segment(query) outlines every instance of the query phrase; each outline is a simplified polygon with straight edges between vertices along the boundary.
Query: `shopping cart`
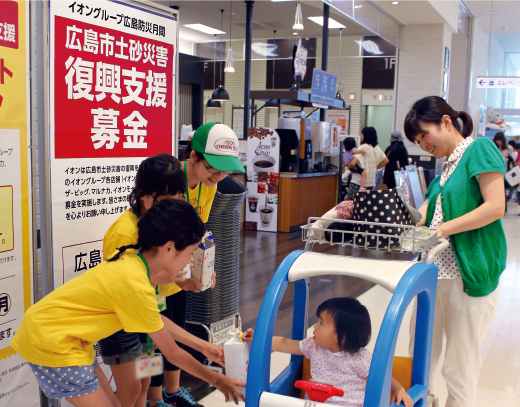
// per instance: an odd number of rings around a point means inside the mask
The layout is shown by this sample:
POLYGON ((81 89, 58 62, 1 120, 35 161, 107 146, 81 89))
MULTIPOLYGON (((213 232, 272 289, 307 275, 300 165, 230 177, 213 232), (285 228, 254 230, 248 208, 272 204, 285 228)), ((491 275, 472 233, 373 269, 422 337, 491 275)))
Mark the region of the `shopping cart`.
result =
MULTIPOLYGON (((364 407, 386 407, 389 403, 393 358, 400 326, 407 308, 411 301, 417 296, 417 318, 411 388, 407 391, 416 406, 426 406, 428 399, 428 385, 430 366, 431 348, 438 268, 432 264, 433 258, 447 247, 448 242, 437 242, 437 230, 428 238, 418 237, 413 226, 402 226, 402 230, 410 230, 408 237, 352 231, 338 231, 345 235, 335 242, 331 235, 328 240, 324 234, 331 231, 313 227, 312 222, 323 218, 309 218, 308 224, 302 227, 303 239, 306 243, 306 251, 294 251, 284 259, 273 276, 261 306, 252 344, 246 391, 246 407, 293 407, 300 406, 311 407, 326 406, 321 403, 300 399, 300 391, 293 385, 302 378, 303 356, 292 355, 289 364, 273 381, 269 382, 271 362, 271 345, 276 317, 280 303, 289 283, 294 283, 292 339, 301 340, 307 336, 308 279, 315 276, 334 275, 350 276, 364 279, 380 285, 393 294, 382 323, 375 347, 366 387, 364 407), (324 254, 312 252, 313 244, 321 243, 379 250, 384 238, 392 238, 393 244, 387 246, 385 251, 409 254, 420 253, 427 256, 426 262, 395 260, 383 260, 324 254), (358 236, 365 236, 365 245, 356 244, 358 236), (370 238, 372 248, 367 244, 370 238)), ((337 222, 372 225, 385 225, 361 222, 333 220, 337 222)))

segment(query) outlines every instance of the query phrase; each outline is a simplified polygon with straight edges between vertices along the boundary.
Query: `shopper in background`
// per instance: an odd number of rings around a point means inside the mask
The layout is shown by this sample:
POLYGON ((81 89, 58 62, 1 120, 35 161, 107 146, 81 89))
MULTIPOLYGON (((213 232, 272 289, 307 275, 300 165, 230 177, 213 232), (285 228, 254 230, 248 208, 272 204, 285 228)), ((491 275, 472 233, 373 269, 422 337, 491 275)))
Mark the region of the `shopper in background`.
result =
MULTIPOLYGON (((243 165, 238 158, 239 148, 238 138, 230 127, 217 123, 207 123, 196 130, 191 141, 188 143, 181 166, 185 178, 187 200, 195 209, 204 223, 208 221, 218 182, 225 178, 231 171, 245 172, 243 165)), ((155 407, 158 400, 177 407, 201 407, 189 393, 189 388, 180 387, 180 368, 166 361, 164 375, 153 376, 148 394, 149 407, 155 407)), ((177 294, 167 298, 167 307, 166 312, 175 310, 175 323, 184 328, 186 318, 187 300, 187 294, 184 290, 177 294)), ((214 273, 211 289, 216 285, 216 279, 214 273)))
MULTIPOLYGON (((355 154, 360 154, 364 155, 367 153, 363 150, 358 150, 356 147, 356 140, 352 137, 347 137, 343 140, 344 152, 343 151, 342 175, 345 171, 345 168, 350 162, 354 157, 355 154)), ((357 164, 349 170, 353 173, 361 174, 360 191, 365 191, 366 171, 357 164)))
POLYGON ((504 160, 504 162, 507 162, 507 159, 510 154, 510 150, 508 149, 509 145, 507 143, 505 136, 503 132, 497 132, 495 135, 493 140, 497 147, 504 160))
POLYGON ((395 131, 391 133, 390 142, 390 146, 386 149, 385 154, 388 160, 388 164, 385 166, 383 182, 390 190, 396 187, 394 172, 401 168, 405 168, 408 164, 408 152, 404 143, 404 139, 400 131, 395 131))
POLYGON ((430 390, 434 387, 433 376, 439 364, 445 335, 445 358, 442 369, 448 391, 446 407, 474 407, 476 403, 477 386, 481 363, 481 345, 494 313, 498 298, 499 278, 506 266, 507 244, 501 220, 504 215, 504 161, 494 144, 486 138, 471 139, 473 124, 471 118, 466 112, 453 110, 442 97, 430 96, 416 102, 406 116, 404 126, 406 137, 412 142, 418 143, 421 149, 430 153, 437 159, 447 158, 443 165, 442 174, 432 181, 425 196, 426 200, 419 210, 423 215, 423 220, 419 225, 438 228, 438 238, 448 239, 450 246, 433 261, 439 268, 434 323, 430 380, 430 390))
MULTIPOLYGON (((137 244, 121 246, 114 256, 59 287, 29 309, 25 314, 11 345, 28 362, 44 394, 49 398, 65 398, 76 407, 114 407, 109 394, 112 390, 101 387, 98 376, 103 374, 95 360, 94 342, 123 329, 127 332, 146 332, 167 358, 175 361, 190 373, 215 386, 225 395, 226 401, 230 398, 237 404, 239 398, 245 398, 236 387, 245 385, 208 369, 176 345, 174 339, 197 348, 200 341, 160 314, 158 309, 157 286, 179 280, 179 272, 188 262, 204 233, 204 226, 194 210, 188 203, 178 200, 164 199, 151 207, 139 220, 137 244)), ((220 352, 217 362, 222 363, 224 355, 220 352)))
MULTIPOLYGON (((108 260, 120 247, 137 243, 138 231, 138 221, 153 205, 164 199, 175 199, 186 200, 185 194, 186 190, 184 175, 179 160, 169 154, 163 153, 148 158, 142 161, 136 174, 135 184, 129 196, 130 209, 124 212, 110 227, 104 236, 103 245, 103 257, 108 260)), ((101 355, 105 364, 110 366, 117 389, 117 397, 123 406, 145 407, 147 394, 150 383, 150 378, 140 379, 135 378, 135 360, 142 355, 142 343, 146 344, 146 336, 121 330, 112 335, 99 341, 101 355)), ((187 280, 181 279, 176 284, 160 285, 159 294, 166 296, 168 304, 171 295, 179 293, 183 290, 200 291, 202 284, 192 278, 187 280)), ((161 313, 183 328, 185 316, 182 316, 183 309, 167 309, 161 313)), ((201 346, 214 347, 210 344, 201 342, 201 346)))
MULTIPOLYGON (((507 142, 503 132, 497 132, 493 140, 499 150, 504 161, 506 165, 506 172, 510 171, 515 165, 512 154, 511 150, 511 146, 507 142)), ((505 210, 507 213, 507 201, 510 199, 511 189, 509 185, 505 179, 504 181, 505 191, 506 197, 505 210)))
POLYGON ((516 161, 518 157, 518 153, 516 150, 516 144, 517 144, 515 140, 509 140, 508 143, 508 148, 510 151, 514 160, 515 161, 516 161))
MULTIPOLYGON (((367 190, 373 189, 375 187, 376 177, 376 170, 385 166, 388 162, 388 160, 384 153, 378 145, 377 133, 374 127, 364 127, 360 135, 361 143, 359 150, 365 151, 365 155, 360 154, 356 154, 347 166, 350 170, 358 164, 367 171, 365 186, 367 190)), ((360 190, 361 182, 361 174, 352 174, 352 178, 347 195, 347 200, 353 200, 356 193, 360 190)))

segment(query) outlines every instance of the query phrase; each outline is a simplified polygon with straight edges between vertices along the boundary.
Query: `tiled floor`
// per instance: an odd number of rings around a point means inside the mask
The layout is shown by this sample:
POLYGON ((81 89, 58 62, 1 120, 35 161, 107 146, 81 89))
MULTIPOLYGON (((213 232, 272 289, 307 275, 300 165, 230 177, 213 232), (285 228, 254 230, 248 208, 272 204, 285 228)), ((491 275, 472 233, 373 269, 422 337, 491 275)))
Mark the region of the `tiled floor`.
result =
MULTIPOLYGON (((500 287, 500 296, 494 319, 489 329, 483 345, 483 363, 479 382, 477 407, 519 407, 520 400, 520 284, 520 217, 515 215, 520 211, 517 204, 509 203, 509 213, 503 221, 508 243, 508 252, 507 267, 501 278, 500 287)), ((386 290, 377 286, 357 298, 368 307, 371 315, 373 327, 373 338, 368 348, 373 349, 379 328, 391 296, 386 290)), ((409 336, 408 331, 410 312, 408 312, 403 322, 396 349, 396 355, 406 356, 409 336)), ((288 365, 289 356, 278 353, 272 353, 271 379, 288 365)), ((215 391, 199 402, 207 407, 215 407, 232 405, 224 402, 221 392, 215 391)), ((440 400, 440 406, 444 405, 447 395, 442 377, 439 370, 436 374, 436 380, 439 384, 437 395, 440 400)))

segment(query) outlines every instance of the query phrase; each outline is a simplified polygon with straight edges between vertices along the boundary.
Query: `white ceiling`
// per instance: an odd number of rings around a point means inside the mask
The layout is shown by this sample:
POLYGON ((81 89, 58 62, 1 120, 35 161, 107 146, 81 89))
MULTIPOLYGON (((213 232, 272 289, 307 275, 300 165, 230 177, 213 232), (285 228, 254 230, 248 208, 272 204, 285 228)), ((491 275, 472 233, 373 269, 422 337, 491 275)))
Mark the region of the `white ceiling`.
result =
MULTIPOLYGON (((505 52, 520 52, 520 0, 468 0, 464 2, 485 32, 491 32, 496 35, 505 52), (500 15, 484 15, 490 13, 493 7, 494 12, 500 11, 500 15)), ((154 0, 154 2, 167 6, 175 5, 179 7, 180 38, 192 42, 213 41, 215 37, 184 27, 184 24, 199 23, 220 29, 221 17, 220 9, 224 9, 223 29, 226 33, 223 37, 224 41, 229 39, 231 1, 213 0, 206 1, 188 0, 154 0)), ((400 0, 398 5, 392 5, 390 0, 374 0, 375 4, 403 25, 416 24, 440 24, 448 22, 453 26, 453 15, 460 0, 400 0)), ((273 2, 269 0, 256 0, 253 7, 253 39, 273 38, 273 29, 277 29, 276 38, 288 38, 293 37, 292 25, 294 21, 296 1, 273 2)), ((322 35, 322 27, 306 18, 310 16, 323 16, 323 2, 319 0, 301 1, 304 24, 304 30, 300 31, 300 35, 306 37, 322 35)), ((246 6, 243 0, 233 0, 232 39, 245 39, 246 6)), ((342 34, 370 34, 370 32, 349 18, 330 7, 330 16, 347 27, 342 34)), ((331 36, 339 35, 339 29, 329 31, 331 36)), ((356 0, 357 5, 367 0, 356 0)))
MULTIPOLYGON (((221 21, 221 14, 220 9, 224 9, 223 30, 227 33, 223 36, 224 40, 229 39, 230 17, 231 2, 218 0, 208 1, 183 0, 179 1, 155 0, 154 2, 167 6, 174 5, 179 6, 180 38, 186 40, 194 42, 213 41, 215 37, 184 27, 184 24, 199 23, 220 29, 221 21)), ((292 26, 294 22, 296 7, 296 2, 289 1, 283 2, 274 2, 266 0, 256 0, 253 7, 253 39, 273 38, 273 29, 277 29, 276 38, 283 38, 293 37, 292 26), (265 25, 271 28, 266 29, 265 25)), ((300 30, 300 35, 306 37, 321 36, 322 32, 321 26, 307 19, 308 16, 323 16, 323 1, 314 1, 301 1, 304 26, 304 30, 300 30)), ((233 0, 232 39, 245 39, 246 6, 243 0, 233 0)), ((342 34, 369 34, 370 32, 353 21, 331 8, 330 17, 346 26, 342 34)), ((339 35, 339 29, 331 30, 330 35, 339 35)), ((219 41, 220 36, 216 36, 219 41)))

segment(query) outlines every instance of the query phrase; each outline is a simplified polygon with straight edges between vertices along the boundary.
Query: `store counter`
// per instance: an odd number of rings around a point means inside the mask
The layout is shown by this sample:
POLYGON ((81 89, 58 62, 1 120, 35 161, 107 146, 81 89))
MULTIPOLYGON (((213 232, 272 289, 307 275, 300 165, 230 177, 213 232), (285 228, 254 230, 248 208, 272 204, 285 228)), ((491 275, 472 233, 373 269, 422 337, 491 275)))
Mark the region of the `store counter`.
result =
POLYGON ((303 174, 293 173, 280 173, 279 184, 278 232, 291 232, 299 230, 300 226, 306 223, 309 217, 319 217, 332 208, 337 204, 338 182, 338 172, 322 172, 320 173, 307 173, 303 174))

